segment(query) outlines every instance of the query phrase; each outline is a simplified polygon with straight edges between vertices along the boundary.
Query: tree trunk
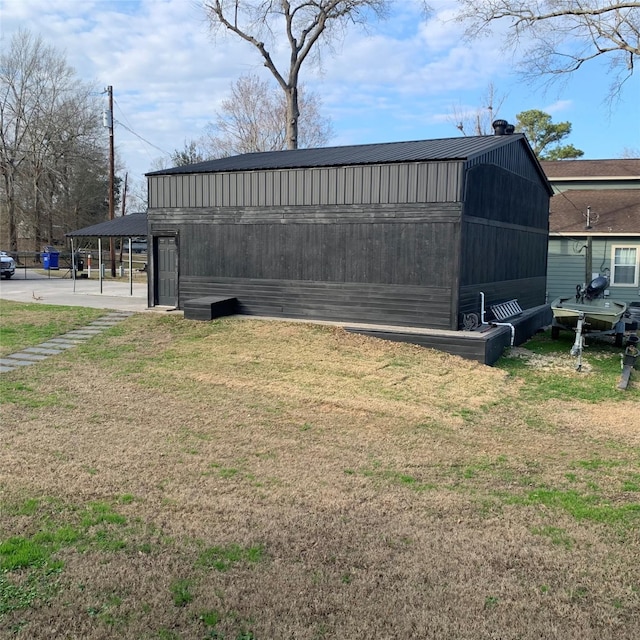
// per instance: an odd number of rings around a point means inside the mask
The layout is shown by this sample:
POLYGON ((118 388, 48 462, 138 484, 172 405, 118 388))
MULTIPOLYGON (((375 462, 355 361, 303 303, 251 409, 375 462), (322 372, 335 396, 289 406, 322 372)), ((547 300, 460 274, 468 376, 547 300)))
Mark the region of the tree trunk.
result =
POLYGON ((290 85, 286 92, 286 111, 287 125, 287 148, 290 150, 294 150, 298 148, 298 122, 299 118, 298 89, 296 85, 290 85))
POLYGON ((37 169, 35 169, 34 183, 33 186, 34 191, 33 198, 33 228, 34 232, 33 235, 34 243, 33 250, 37 252, 41 247, 43 238, 42 229, 41 210, 39 192, 39 173, 37 169))
POLYGON ((10 169, 4 173, 4 178, 7 203, 7 230, 9 250, 13 252, 18 251, 16 216, 16 211, 14 185, 14 178, 13 173, 9 174, 10 169))

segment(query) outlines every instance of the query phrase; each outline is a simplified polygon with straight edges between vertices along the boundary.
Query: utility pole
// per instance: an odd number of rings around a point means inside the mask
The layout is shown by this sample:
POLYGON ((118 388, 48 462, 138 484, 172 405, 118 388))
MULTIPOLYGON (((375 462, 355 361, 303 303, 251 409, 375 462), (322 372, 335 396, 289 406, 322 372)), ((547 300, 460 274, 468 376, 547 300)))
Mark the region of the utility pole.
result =
MULTIPOLYGON (((105 125, 108 129, 109 133, 109 197, 108 201, 109 211, 109 220, 113 220, 115 213, 114 190, 114 137, 113 114, 113 90, 112 86, 108 86, 106 90, 108 97, 108 112, 105 119, 105 125)), ((110 236, 110 248, 111 274, 114 279, 116 276, 116 266, 114 238, 110 236)))
MULTIPOLYGON (((121 211, 121 216, 125 217, 126 213, 126 201, 127 193, 128 173, 125 173, 124 184, 121 201, 122 202, 121 211)), ((123 262, 123 256, 124 238, 120 238, 120 243, 119 262, 121 266, 123 262)))
POLYGON ((593 279, 592 270, 593 256, 592 247, 592 236, 588 234, 587 239, 585 261, 585 286, 586 288, 593 279))
POLYGON ((591 228, 592 230, 591 207, 588 205, 586 215, 586 223, 587 239, 585 259, 585 287, 587 287, 593 278, 592 275, 592 269, 593 257, 591 228))

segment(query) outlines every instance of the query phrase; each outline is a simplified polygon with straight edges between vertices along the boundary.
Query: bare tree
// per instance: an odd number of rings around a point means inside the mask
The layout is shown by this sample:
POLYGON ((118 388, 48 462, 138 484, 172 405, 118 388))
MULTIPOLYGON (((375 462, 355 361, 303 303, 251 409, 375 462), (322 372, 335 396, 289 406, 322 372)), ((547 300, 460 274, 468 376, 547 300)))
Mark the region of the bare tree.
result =
POLYGON ((485 94, 481 100, 481 105, 474 111, 465 110, 458 107, 454 107, 451 119, 454 125, 464 136, 471 135, 489 135, 493 134, 492 123, 498 117, 499 111, 506 97, 499 95, 492 81, 488 86, 485 94))
POLYGON ((20 189, 19 178, 25 171, 28 157, 25 148, 29 146, 30 123, 39 109, 38 78, 41 66, 51 55, 40 39, 34 40, 28 32, 22 30, 13 37, 8 52, 3 52, 0 58, 0 170, 3 180, 3 225, 6 229, 9 250, 17 251, 18 197, 20 189))
POLYGON ((42 240, 52 241, 54 232, 54 219, 63 225, 73 173, 83 161, 90 158, 92 175, 99 182, 99 175, 106 162, 99 162, 99 138, 101 134, 96 110, 91 99, 92 90, 78 81, 73 70, 67 64, 63 55, 26 31, 20 31, 13 37, 7 50, 2 52, 0 63, 0 162, 2 207, 0 214, 10 250, 18 250, 18 230, 31 236, 36 252, 42 240))
MULTIPOLYGON (((106 169, 103 140, 93 89, 80 81, 61 53, 27 31, 20 31, 12 39, 7 49, 2 51, 0 63, 0 172, 2 176, 0 187, 1 208, 0 213, 9 248, 15 251, 18 247, 18 232, 31 238, 34 250, 38 251, 42 242, 54 239, 54 227, 63 227, 67 221, 74 175, 78 171, 93 177, 93 183, 99 185, 106 169)), ((86 214, 98 212, 100 207, 85 209, 86 214)), ((86 199, 79 192, 72 199, 86 199)), ((88 188, 85 180, 82 189, 88 188)))
MULTIPOLYGON (((287 149, 287 105, 284 94, 278 89, 254 75, 240 77, 231 87, 231 96, 223 101, 215 122, 209 125, 203 144, 207 151, 209 157, 221 157, 243 153, 280 150, 287 149)), ((324 146, 332 136, 331 121, 320 114, 321 101, 317 94, 307 92, 301 84, 298 88, 298 99, 300 114, 298 125, 298 147, 303 148, 324 146)))
POLYGON ((331 46, 332 38, 336 38, 352 23, 364 25, 374 15, 379 18, 385 17, 392 0, 202 0, 212 30, 232 33, 254 46, 286 96, 286 143, 288 149, 298 149, 300 107, 298 90, 301 67, 307 58, 318 60, 322 44, 331 46), (287 67, 278 68, 273 56, 274 46, 278 39, 274 33, 281 29, 287 37, 289 52, 287 67))
POLYGON ((602 56, 608 58, 613 72, 613 80, 610 92, 612 97, 619 93, 625 81, 632 76, 637 58, 640 54, 640 0, 617 2, 609 0, 461 0, 462 8, 458 17, 468 23, 467 35, 471 37, 489 34, 492 23, 504 20, 509 26, 507 45, 515 47, 522 43, 531 43, 526 52, 526 68, 532 76, 550 79, 575 72, 586 63, 602 56))
POLYGON ((624 147, 620 155, 621 158, 628 159, 640 159, 640 148, 624 147))

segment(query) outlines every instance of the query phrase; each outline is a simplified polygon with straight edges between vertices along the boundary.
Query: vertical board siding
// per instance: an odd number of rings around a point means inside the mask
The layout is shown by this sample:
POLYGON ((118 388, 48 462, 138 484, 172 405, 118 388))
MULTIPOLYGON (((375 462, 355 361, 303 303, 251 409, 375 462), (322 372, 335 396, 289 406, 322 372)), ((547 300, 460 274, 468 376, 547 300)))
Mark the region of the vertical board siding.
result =
POLYGON ((466 216, 474 216, 494 221, 520 225, 540 230, 548 230, 549 195, 540 181, 534 183, 521 177, 515 176, 501 168, 483 165, 471 167, 467 174, 464 211, 466 216))
POLYGON ((188 201, 188 190, 186 195, 184 189, 184 184, 188 176, 181 176, 180 175, 181 179, 175 181, 175 196, 172 200, 172 206, 177 206, 177 202, 185 202, 185 195, 188 201))
POLYGON ((382 204, 428 202, 460 202, 464 163, 452 162, 412 163, 267 171, 232 172, 212 174, 179 174, 160 176, 148 176, 150 208, 178 207, 176 208, 243 206, 317 206, 351 204, 382 204))
POLYGON ((516 229, 465 222, 463 228, 463 234, 461 252, 464 257, 461 267, 461 281, 462 285, 486 282, 545 276, 546 271, 547 235, 516 229))
POLYGON ((478 156, 468 161, 468 167, 472 167, 476 165, 484 165, 496 167, 500 167, 512 175, 520 177, 532 183, 541 183, 544 175, 541 168, 539 170, 533 158, 533 152, 529 153, 523 145, 508 144, 494 149, 484 154, 478 156))
POLYGON ((169 179, 168 181, 169 176, 165 176, 158 178, 161 182, 161 191, 160 193, 164 202, 168 203, 168 206, 172 206, 170 204, 171 200, 170 195, 170 187, 172 183, 169 179))
MULTIPOLYGON (((482 165, 472 165, 467 174, 461 244, 460 291, 460 314, 477 311, 479 292, 485 293, 487 305, 515 298, 523 309, 544 305, 546 301, 546 271, 547 267, 549 194, 538 176, 535 182, 522 174, 538 175, 521 169, 518 176, 501 167, 482 165)), ((516 154, 514 158, 501 158, 506 163, 518 168, 521 156, 516 154)), ((512 153, 505 150, 497 149, 502 153, 512 153)))

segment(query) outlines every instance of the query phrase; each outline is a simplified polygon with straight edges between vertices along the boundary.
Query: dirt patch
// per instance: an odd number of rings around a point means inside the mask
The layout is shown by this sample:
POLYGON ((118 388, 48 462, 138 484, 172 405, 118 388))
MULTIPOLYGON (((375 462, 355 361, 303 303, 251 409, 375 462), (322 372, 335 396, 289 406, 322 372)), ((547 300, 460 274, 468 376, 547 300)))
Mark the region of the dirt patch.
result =
MULTIPOLYGON (((510 356, 522 359, 527 366, 538 370, 571 373, 575 372, 578 362, 577 357, 572 355, 568 351, 565 353, 541 354, 531 351, 523 347, 513 347, 510 351, 510 356)), ((583 357, 581 365, 581 372, 584 374, 591 372, 592 366, 583 357)))
POLYGON ((618 439, 631 446, 640 446, 640 408, 637 401, 631 401, 601 404, 595 403, 549 401, 546 405, 546 410, 554 416, 558 424, 589 437, 594 437, 618 439))

